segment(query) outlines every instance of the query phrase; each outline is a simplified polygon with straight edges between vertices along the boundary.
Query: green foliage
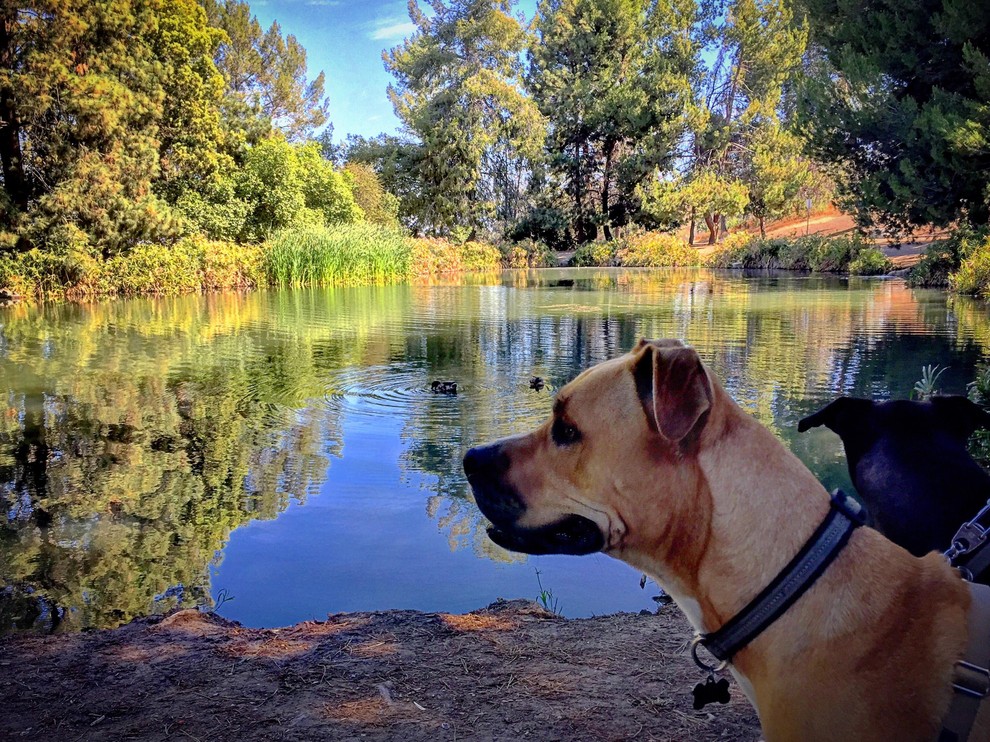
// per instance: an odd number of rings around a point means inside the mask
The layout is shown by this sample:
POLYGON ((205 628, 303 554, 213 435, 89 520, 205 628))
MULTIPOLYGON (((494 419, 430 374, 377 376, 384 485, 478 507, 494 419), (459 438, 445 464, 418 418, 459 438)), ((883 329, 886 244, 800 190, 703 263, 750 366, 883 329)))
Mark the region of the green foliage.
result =
POLYGON ((13 208, 5 212, 6 226, 19 230, 22 244, 46 249, 61 228, 69 224, 86 234, 91 246, 107 255, 121 252, 144 240, 168 240, 177 237, 181 225, 151 187, 207 176, 223 163, 218 151, 223 137, 216 108, 223 82, 209 58, 223 35, 207 26, 205 14, 193 0, 148 0, 133 4, 110 0, 91 3, 50 3, 36 12, 10 4, 0 11, 0 24, 10 32, 0 35, 0 130, 0 156, 6 200, 13 208))
POLYGON ((578 247, 571 259, 570 264, 575 267, 613 267, 618 265, 618 243, 613 240, 599 240, 586 243, 578 247))
POLYGON ((537 568, 536 573, 539 590, 537 601, 544 609, 556 615, 560 615, 559 603, 558 599, 554 596, 552 589, 543 587, 541 579, 541 572, 537 568))
MULTIPOLYGON (((970 400, 985 407, 990 403, 990 365, 982 364, 976 368, 976 375, 974 379, 968 386, 968 396, 970 400)), ((990 430, 981 429, 974 432, 968 443, 968 450, 971 456, 984 468, 990 468, 990 430)))
POLYGON ((309 227, 284 230, 275 234, 264 246, 265 269, 271 284, 279 286, 318 285, 340 285, 394 282, 406 278, 410 271, 410 252, 407 240, 399 231, 369 224, 339 224, 328 227, 309 227))
POLYGON ((343 174, 351 189, 355 202, 362 212, 366 221, 384 226, 399 227, 398 213, 399 207, 399 199, 384 189, 379 177, 371 166, 358 162, 351 162, 344 167, 343 174))
POLYGON ((716 63, 695 78, 693 87, 692 152, 685 184, 697 183, 696 192, 685 196, 684 205, 692 220, 702 218, 708 226, 709 245, 718 242, 725 219, 747 208, 762 223, 796 199, 803 183, 798 144, 781 123, 790 106, 785 94, 799 72, 807 41, 807 27, 794 13, 791 0, 732 0, 725 5, 705 6, 715 15, 706 17, 708 35, 713 41, 711 53, 716 63), (717 186, 722 197, 707 199, 708 185, 717 186), (724 203, 733 210, 726 212, 718 210, 724 203), (724 6, 724 17, 717 13, 724 6))
POLYGON ((502 257, 500 251, 494 246, 474 241, 459 242, 437 238, 417 238, 409 240, 411 253, 411 275, 422 278, 463 271, 484 271, 497 270, 500 266, 502 257))
POLYGON ((352 135, 348 137, 341 156, 349 164, 366 165, 372 168, 377 176, 384 191, 398 200, 398 218, 405 227, 415 234, 422 232, 417 168, 421 158, 421 146, 395 136, 383 134, 370 139, 352 135))
POLYGON ((937 365, 933 365, 922 366, 922 375, 920 380, 915 383, 912 392, 912 396, 919 400, 927 401, 940 392, 937 386, 940 377, 945 372, 946 368, 941 368, 937 365))
POLYGON ((911 268, 906 280, 909 286, 920 288, 943 288, 949 286, 949 276, 959 267, 961 260, 958 250, 958 246, 951 240, 934 243, 927 248, 919 263, 911 268))
POLYGON ((259 241, 279 230, 302 225, 328 225, 358 221, 364 216, 355 202, 349 186, 341 174, 334 171, 332 165, 322 157, 316 141, 294 146, 279 137, 261 141, 247 152, 243 169, 238 173, 236 191, 238 197, 253 207, 245 223, 242 236, 250 240, 259 241))
POLYGON ((833 163, 846 203, 857 210, 863 223, 877 222, 895 230, 912 225, 945 225, 958 221, 984 226, 990 217, 990 194, 986 175, 990 162, 990 20, 984 4, 951 0, 866 0, 804 0, 817 48, 803 100, 802 120, 819 157, 833 163))
POLYGON ((501 247, 502 256, 501 261, 504 266, 508 268, 518 269, 552 267, 556 267, 558 263, 556 251, 552 249, 545 243, 528 239, 524 239, 514 243, 510 242, 504 243, 501 247))
POLYGON ((397 80, 388 90, 396 114, 417 140, 415 172, 418 187, 411 208, 416 217, 418 231, 434 235, 449 235, 455 226, 483 227, 493 215, 496 205, 484 182, 483 162, 487 159, 507 157, 511 160, 536 154, 542 140, 542 122, 535 106, 520 90, 521 57, 526 41, 525 31, 511 13, 512 0, 495 0, 483 3, 472 0, 431 1, 432 14, 425 15, 414 0, 409 3, 410 17, 417 30, 404 43, 383 55, 386 67, 397 80))
POLYGON ((211 239, 232 241, 237 239, 244 233, 247 219, 253 210, 252 204, 236 196, 234 179, 230 177, 217 177, 204 186, 203 191, 191 189, 182 191, 175 200, 175 209, 184 217, 192 231, 202 234, 211 239))
POLYGON ((748 201, 747 212, 757 218, 760 227, 761 237, 765 237, 765 222, 769 219, 777 219, 794 211, 796 206, 804 200, 805 188, 811 184, 814 173, 810 162, 801 156, 802 140, 773 122, 759 126, 751 136, 749 157, 742 166, 743 173, 742 178, 747 187, 748 201))
POLYGON ((848 273, 868 271, 873 274, 873 268, 889 269, 889 264, 878 249, 865 244, 858 234, 831 237, 812 235, 795 238, 749 239, 722 246, 710 255, 706 261, 709 266, 723 268, 734 267, 768 269, 799 270, 817 272, 848 273))
POLYGON ((251 15, 249 4, 241 0, 202 0, 211 24, 224 31, 226 37, 216 51, 214 61, 226 80, 223 107, 224 117, 234 151, 256 144, 268 135, 272 126, 291 141, 304 141, 327 121, 328 102, 325 95, 325 75, 320 71, 312 81, 307 80, 307 53, 293 35, 284 35, 276 20, 265 33, 256 18, 251 15))
POLYGON ((685 109, 690 96, 690 78, 697 64, 699 48, 691 32, 698 12, 695 2, 648 3, 639 0, 544 0, 538 4, 535 42, 531 47, 527 85, 544 116, 550 121, 547 148, 549 168, 568 196, 571 227, 577 243, 594 239, 599 226, 609 238, 611 227, 626 224, 639 207, 635 188, 656 170, 671 167, 676 144, 686 128, 685 109))
POLYGON ((948 283, 950 288, 957 293, 974 295, 984 299, 990 298, 990 234, 981 238, 976 234, 959 240, 962 259, 957 269, 948 276, 948 283))
POLYGON ((858 252, 849 264, 848 270, 850 274, 867 276, 874 275, 881 275, 889 273, 893 266, 891 262, 881 250, 875 247, 866 247, 858 251, 858 252))
POLYGON ((508 239, 515 241, 528 240, 543 243, 555 250, 563 250, 569 248, 572 241, 570 231, 570 226, 566 210, 559 206, 544 203, 534 205, 510 230, 507 235, 508 239))
POLYGON ((618 265, 625 267, 678 267, 697 266, 701 264, 701 257, 699 252, 674 235, 657 232, 647 232, 622 239, 616 255, 618 265))

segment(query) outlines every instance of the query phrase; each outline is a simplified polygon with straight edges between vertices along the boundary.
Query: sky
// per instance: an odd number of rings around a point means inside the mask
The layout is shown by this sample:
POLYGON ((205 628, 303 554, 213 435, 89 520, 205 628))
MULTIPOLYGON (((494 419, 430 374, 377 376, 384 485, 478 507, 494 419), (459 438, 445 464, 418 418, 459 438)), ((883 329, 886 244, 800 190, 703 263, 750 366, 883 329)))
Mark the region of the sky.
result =
MULTIPOLYGON (((322 70, 326 75, 326 90, 330 104, 330 120, 334 127, 334 139, 340 141, 349 133, 372 136, 382 132, 395 133, 401 127, 385 91, 392 78, 383 67, 382 52, 399 44, 415 30, 408 16, 406 0, 248 0, 251 9, 265 30, 277 19, 284 35, 293 34, 306 50, 310 81, 322 70)), ((516 6, 528 15, 532 15, 536 0, 521 0, 516 6)), ((428 4, 420 0, 421 7, 428 4)))

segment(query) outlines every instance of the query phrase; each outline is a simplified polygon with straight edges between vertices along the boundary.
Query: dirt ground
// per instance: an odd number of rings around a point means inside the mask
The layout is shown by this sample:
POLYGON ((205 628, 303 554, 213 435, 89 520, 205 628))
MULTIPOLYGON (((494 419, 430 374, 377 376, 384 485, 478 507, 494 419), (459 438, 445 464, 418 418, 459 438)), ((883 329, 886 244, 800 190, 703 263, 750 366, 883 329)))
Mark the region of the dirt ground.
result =
POLYGON ((501 601, 466 615, 394 611, 331 615, 326 622, 307 622, 280 629, 250 629, 195 610, 136 621, 118 629, 48 637, 19 635, 0 638, 0 739, 117 740, 465 740, 717 740, 751 742, 760 738, 756 715, 733 682, 731 703, 692 711, 690 689, 703 678, 686 653, 690 627, 675 606, 666 607, 660 615, 621 614, 587 619, 562 619, 527 601, 501 601))

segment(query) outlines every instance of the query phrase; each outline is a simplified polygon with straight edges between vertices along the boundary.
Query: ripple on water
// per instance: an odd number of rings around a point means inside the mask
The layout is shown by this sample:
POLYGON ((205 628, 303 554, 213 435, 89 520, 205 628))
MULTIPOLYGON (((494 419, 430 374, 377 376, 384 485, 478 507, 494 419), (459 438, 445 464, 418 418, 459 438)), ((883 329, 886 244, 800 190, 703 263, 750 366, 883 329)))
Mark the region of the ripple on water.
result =
POLYGON ((432 380, 422 368, 396 365, 363 367, 337 370, 327 381, 327 388, 324 396, 325 404, 331 409, 373 417, 393 417, 425 402, 433 403, 433 414, 438 422, 445 420, 456 420, 460 414, 459 396, 471 390, 459 382, 457 394, 434 393, 431 389, 432 380))

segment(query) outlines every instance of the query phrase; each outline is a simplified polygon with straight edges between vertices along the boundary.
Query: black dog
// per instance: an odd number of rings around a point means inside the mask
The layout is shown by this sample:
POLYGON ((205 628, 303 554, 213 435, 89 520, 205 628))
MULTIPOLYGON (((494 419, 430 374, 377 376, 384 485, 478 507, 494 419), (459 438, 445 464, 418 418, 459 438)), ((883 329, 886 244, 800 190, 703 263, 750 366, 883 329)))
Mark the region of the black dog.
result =
POLYGON ((990 427, 990 414, 963 396, 935 396, 928 402, 900 400, 880 402, 843 396, 798 423, 799 432, 824 425, 839 435, 842 440, 852 481, 870 513, 871 523, 876 529, 917 556, 921 556, 933 550, 945 551, 961 524, 973 518, 990 497, 990 475, 967 453, 966 442, 975 430, 990 427))

